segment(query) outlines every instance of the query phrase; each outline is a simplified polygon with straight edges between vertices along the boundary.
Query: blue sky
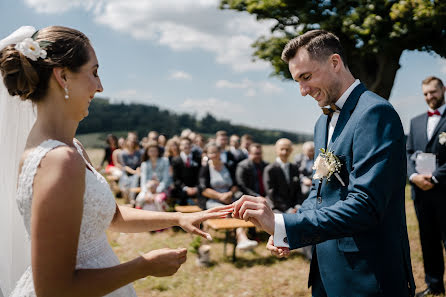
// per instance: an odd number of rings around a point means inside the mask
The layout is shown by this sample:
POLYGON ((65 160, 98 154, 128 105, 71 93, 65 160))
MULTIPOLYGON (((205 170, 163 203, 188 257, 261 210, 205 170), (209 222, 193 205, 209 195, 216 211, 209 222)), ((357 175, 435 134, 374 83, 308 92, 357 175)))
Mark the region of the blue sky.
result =
MULTIPOLYGON (((299 92, 298 84, 270 77, 271 67, 263 61, 253 62, 251 44, 259 35, 268 34, 271 22, 258 23, 251 15, 233 11, 222 11, 218 9, 218 0, 60 0, 1 0, 0 5, 0 38, 4 37, 22 25, 30 25, 40 28, 52 25, 61 25, 75 28, 85 33, 92 42, 100 63, 100 74, 104 88, 102 96, 109 97, 113 101, 125 101, 152 104, 177 112, 187 112, 202 115, 209 111, 217 117, 259 128, 274 128, 297 132, 312 133, 314 124, 321 111, 312 97, 302 97, 299 92)), ((390 100, 400 115, 407 133, 410 118, 427 110, 421 91, 421 80, 430 75, 436 75, 446 81, 446 60, 434 54, 405 51, 400 60, 401 67, 396 77, 390 100)))

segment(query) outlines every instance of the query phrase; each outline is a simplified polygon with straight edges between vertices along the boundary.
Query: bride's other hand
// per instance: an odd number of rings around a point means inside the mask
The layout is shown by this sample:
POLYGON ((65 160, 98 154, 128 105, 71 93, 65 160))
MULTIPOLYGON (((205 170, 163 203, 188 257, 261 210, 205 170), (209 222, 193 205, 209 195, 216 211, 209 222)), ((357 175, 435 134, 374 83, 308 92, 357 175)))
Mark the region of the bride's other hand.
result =
POLYGON ((145 275, 149 275, 157 277, 161 277, 170 276, 176 273, 182 264, 186 261, 187 257, 187 248, 171 249, 165 248, 151 251, 145 254, 141 255, 142 263, 145 275))
POLYGON ((217 219, 226 218, 229 214, 233 212, 233 205, 226 205, 224 206, 218 207, 203 211, 194 213, 181 213, 179 219, 178 224, 181 228, 187 232, 201 236, 206 239, 213 240, 209 233, 205 232, 199 228, 201 223, 206 220, 211 219, 217 219))

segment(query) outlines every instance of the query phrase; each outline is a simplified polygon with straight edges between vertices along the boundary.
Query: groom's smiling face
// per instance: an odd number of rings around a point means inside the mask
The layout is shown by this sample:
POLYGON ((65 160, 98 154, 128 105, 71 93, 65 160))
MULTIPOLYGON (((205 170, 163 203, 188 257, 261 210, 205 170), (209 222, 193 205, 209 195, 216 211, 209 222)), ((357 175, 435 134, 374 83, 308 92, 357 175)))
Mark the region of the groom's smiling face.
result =
POLYGON ((333 67, 333 60, 328 57, 325 61, 321 61, 311 58, 306 49, 302 48, 297 51, 295 56, 288 63, 290 72, 294 80, 299 83, 302 96, 309 95, 315 99, 320 107, 327 106, 336 102, 339 97, 339 89, 335 70, 333 67))

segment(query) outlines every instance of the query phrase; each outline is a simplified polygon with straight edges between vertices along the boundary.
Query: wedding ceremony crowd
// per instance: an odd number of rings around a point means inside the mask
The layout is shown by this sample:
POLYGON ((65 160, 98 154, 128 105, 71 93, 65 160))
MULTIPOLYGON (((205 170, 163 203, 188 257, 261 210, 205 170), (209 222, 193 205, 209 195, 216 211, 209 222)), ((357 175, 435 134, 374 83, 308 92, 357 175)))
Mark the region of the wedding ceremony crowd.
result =
MULTIPOLYGON (((301 249, 309 263, 308 286, 315 297, 378 296, 420 297, 445 295, 443 250, 446 243, 446 193, 446 123, 445 86, 440 78, 430 75, 419 83, 427 107, 411 120, 409 135, 405 135, 400 117, 390 102, 372 91, 352 73, 341 40, 334 34, 324 30, 311 30, 287 41, 280 58, 285 63, 302 96, 310 95, 321 109, 314 131, 313 141, 302 144, 302 152, 291 159, 293 144, 288 138, 280 138, 274 143, 275 159, 269 165, 264 159, 262 146, 249 135, 230 135, 222 129, 207 139, 198 133, 187 129, 169 139, 155 130, 143 135, 130 131, 124 139, 108 134, 104 157, 99 167, 93 167, 87 150, 75 136, 80 121, 87 116, 90 103, 103 88, 98 72, 99 62, 90 40, 81 32, 67 27, 53 26, 38 30, 28 26, 21 28, 0 42, 1 100, 1 133, 13 142, 5 144, 5 169, 0 178, 5 188, 5 203, 9 203, 0 216, 7 218, 2 226, 6 240, 0 251, 1 257, 7 255, 7 269, 0 269, 1 287, 10 297, 59 296, 137 296, 132 282, 151 276, 156 278, 174 275, 187 260, 187 248, 162 248, 145 252, 121 264, 107 237, 107 230, 119 233, 145 233, 177 226, 210 242, 213 238, 201 224, 208 220, 237 219, 247 221, 270 236, 265 247, 271 255, 280 258, 289 257, 292 250, 301 249), (426 287, 416 293, 406 216, 406 187, 409 183, 419 228, 426 287), (176 205, 198 205, 201 211, 189 213, 171 210, 176 205), (118 204, 114 196, 123 198, 124 204, 118 204)), ((246 228, 236 228, 236 250, 252 250, 259 244, 246 228)), ((291 269, 280 274, 290 274, 296 272, 291 269)), ((264 278, 275 277, 265 273, 264 278)))
MULTIPOLYGON (((118 138, 110 133, 107 137, 104 157, 98 170, 102 170, 111 183, 116 195, 123 198, 125 202, 138 209, 157 211, 165 211, 174 205, 197 205, 203 209, 207 209, 224 204, 230 204, 245 194, 255 196, 265 197, 276 213, 295 213, 306 197, 310 189, 313 169, 314 143, 310 141, 303 144, 302 153, 296 154, 292 161, 290 157, 293 150, 292 142, 284 137, 275 143, 276 160, 270 164, 263 160, 262 145, 254 142, 253 137, 247 134, 241 136, 228 134, 222 130, 216 132, 215 136, 205 140, 203 136, 188 129, 184 129, 179 136, 174 136, 169 139, 155 131, 151 131, 140 140, 136 132, 129 132, 126 138, 118 138)), ((257 246, 257 242, 248 239, 240 229, 237 238, 241 238, 236 248, 244 250, 257 246)))

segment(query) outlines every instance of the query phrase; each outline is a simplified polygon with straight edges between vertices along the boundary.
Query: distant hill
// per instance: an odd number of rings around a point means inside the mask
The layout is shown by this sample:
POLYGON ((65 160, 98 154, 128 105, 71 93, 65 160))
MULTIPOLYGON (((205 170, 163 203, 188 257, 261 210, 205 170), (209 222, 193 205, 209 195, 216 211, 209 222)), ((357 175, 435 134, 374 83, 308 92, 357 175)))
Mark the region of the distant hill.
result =
POLYGON ((229 120, 220 120, 209 114, 200 119, 193 115, 185 113, 178 114, 168 110, 164 110, 154 105, 132 104, 111 104, 108 99, 102 98, 95 98, 92 102, 89 109, 89 116, 81 121, 77 131, 77 135, 95 133, 108 133, 116 131, 136 131, 140 137, 146 136, 149 130, 154 130, 169 137, 175 135, 179 135, 182 130, 188 128, 192 130, 206 135, 213 134, 219 130, 224 130, 231 134, 239 134, 237 135, 249 134, 253 136, 256 142, 267 144, 273 143, 278 139, 283 137, 288 138, 295 143, 300 143, 312 139, 312 135, 278 130, 264 129, 258 129, 242 125, 233 125, 229 120))

